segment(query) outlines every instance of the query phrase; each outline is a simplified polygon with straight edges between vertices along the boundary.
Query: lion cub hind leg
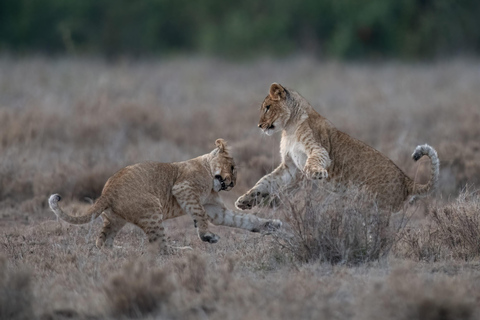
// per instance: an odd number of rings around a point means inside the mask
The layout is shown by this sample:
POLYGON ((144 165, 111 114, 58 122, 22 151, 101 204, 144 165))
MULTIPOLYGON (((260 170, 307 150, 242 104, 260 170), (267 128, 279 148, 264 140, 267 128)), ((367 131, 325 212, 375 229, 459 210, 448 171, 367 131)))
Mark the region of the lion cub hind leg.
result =
POLYGON ((189 246, 174 246, 167 244, 167 241, 163 224, 163 221, 158 221, 154 223, 151 222, 147 227, 142 228, 146 234, 150 245, 150 250, 155 254, 159 251, 160 253, 165 255, 178 253, 178 251, 187 250, 194 250, 189 246))
POLYGON ((161 253, 167 253, 170 251, 166 242, 165 230, 163 224, 163 220, 159 220, 155 221, 152 220, 144 223, 140 226, 147 236, 148 240, 151 245, 154 245, 155 249, 159 247, 161 253))
POLYGON ((107 248, 112 248, 114 239, 118 232, 123 228, 126 223, 126 221, 114 213, 109 209, 101 214, 103 221, 103 227, 101 232, 96 241, 96 247, 100 249, 104 246, 107 248))
POLYGON ((260 232, 266 234, 268 234, 281 228, 282 224, 281 220, 273 219, 262 219, 250 214, 238 214, 224 207, 217 205, 206 205, 205 209, 212 223, 216 225, 220 225, 244 229, 253 232, 260 232))

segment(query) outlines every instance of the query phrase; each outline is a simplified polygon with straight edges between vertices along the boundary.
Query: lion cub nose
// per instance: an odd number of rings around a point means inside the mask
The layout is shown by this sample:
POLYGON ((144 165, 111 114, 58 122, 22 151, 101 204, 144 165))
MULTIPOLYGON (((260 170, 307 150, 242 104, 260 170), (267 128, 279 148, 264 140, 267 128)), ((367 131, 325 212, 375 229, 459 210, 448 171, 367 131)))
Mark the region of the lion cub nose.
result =
POLYGON ((258 124, 258 127, 261 128, 263 126, 260 124, 258 124))

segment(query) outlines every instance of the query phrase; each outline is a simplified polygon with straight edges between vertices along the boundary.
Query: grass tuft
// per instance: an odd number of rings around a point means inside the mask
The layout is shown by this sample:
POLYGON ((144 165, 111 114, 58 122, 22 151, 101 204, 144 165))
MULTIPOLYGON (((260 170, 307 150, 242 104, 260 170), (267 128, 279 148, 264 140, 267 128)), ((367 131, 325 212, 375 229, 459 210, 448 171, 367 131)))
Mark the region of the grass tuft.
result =
POLYGON ((13 269, 8 265, 7 260, 4 256, 0 256, 0 319, 25 320, 34 318, 33 307, 34 298, 33 298, 31 282, 31 272, 24 270, 13 269))
POLYGON ((401 242, 406 256, 423 261, 436 261, 454 259, 469 261, 480 258, 480 192, 477 190, 471 191, 467 188, 457 197, 455 201, 445 204, 436 204, 429 208, 429 213, 424 222, 420 225, 411 225, 405 229, 405 235, 401 242))
POLYGON ((285 221, 289 224, 288 232, 279 233, 277 237, 279 243, 291 253, 300 262, 311 262, 317 260, 334 264, 358 265, 365 262, 377 260, 388 255, 394 243, 397 239, 397 233, 404 225, 390 225, 391 212, 378 209, 374 200, 366 193, 352 187, 346 191, 333 193, 322 189, 314 189, 310 187, 302 191, 292 200, 287 196, 283 196, 282 201, 288 206, 281 211, 285 221))
POLYGON ((109 305, 109 313, 114 317, 126 317, 137 318, 152 314, 164 312, 171 299, 172 294, 175 290, 175 286, 166 272, 160 269, 149 269, 145 263, 141 262, 131 262, 125 266, 121 272, 111 277, 104 289, 109 305))

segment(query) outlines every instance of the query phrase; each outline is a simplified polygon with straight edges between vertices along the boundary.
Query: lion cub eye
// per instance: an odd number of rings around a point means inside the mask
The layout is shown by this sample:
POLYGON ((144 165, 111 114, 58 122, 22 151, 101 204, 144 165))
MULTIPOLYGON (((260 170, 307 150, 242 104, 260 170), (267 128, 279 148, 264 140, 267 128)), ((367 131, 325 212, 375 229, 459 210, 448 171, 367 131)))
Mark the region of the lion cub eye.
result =
POLYGON ((234 169, 234 166, 231 166, 231 171, 234 171, 235 167, 234 169))
POLYGON ((268 111, 270 107, 270 105, 266 105, 268 106, 265 106, 266 111, 268 111))

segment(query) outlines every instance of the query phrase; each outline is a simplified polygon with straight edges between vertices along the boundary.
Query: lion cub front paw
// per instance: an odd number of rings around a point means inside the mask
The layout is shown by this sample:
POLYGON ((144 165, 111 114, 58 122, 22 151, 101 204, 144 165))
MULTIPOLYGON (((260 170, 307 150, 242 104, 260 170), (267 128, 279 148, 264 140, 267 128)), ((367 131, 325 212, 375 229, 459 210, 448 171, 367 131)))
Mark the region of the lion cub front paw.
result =
POLYGON ((248 192, 242 196, 238 198, 236 202, 235 201, 235 206, 239 209, 243 210, 250 209, 259 204, 263 202, 264 202, 265 199, 269 197, 269 193, 265 192, 260 192, 259 190, 253 189, 248 192))
POLYGON ((317 180, 324 179, 328 178, 328 173, 326 169, 320 166, 306 165, 304 168, 304 172, 307 178, 313 180, 317 180))
POLYGON ((268 219, 270 220, 265 220, 262 222, 257 226, 251 229, 252 232, 259 232, 267 235, 272 233, 276 231, 282 227, 282 223, 280 220, 274 219, 268 219))
POLYGON ((199 232, 199 236, 202 241, 212 243, 217 243, 220 237, 210 232, 199 232))
POLYGON ((282 227, 282 223, 280 220, 274 219, 273 220, 269 220, 265 223, 263 225, 263 233, 268 234, 269 234, 272 232, 276 231, 282 227))

